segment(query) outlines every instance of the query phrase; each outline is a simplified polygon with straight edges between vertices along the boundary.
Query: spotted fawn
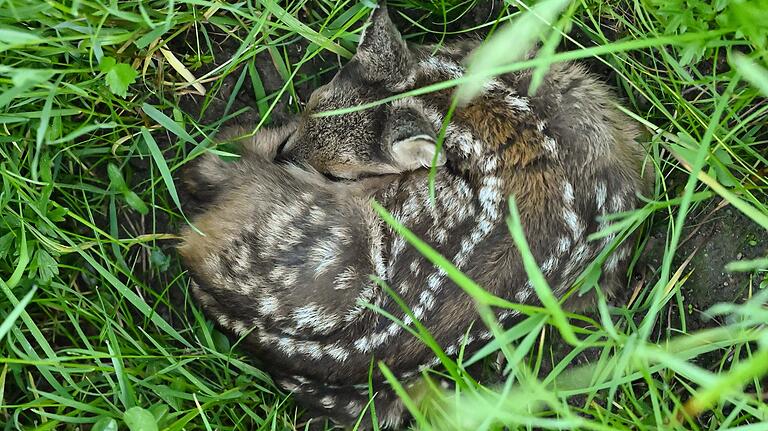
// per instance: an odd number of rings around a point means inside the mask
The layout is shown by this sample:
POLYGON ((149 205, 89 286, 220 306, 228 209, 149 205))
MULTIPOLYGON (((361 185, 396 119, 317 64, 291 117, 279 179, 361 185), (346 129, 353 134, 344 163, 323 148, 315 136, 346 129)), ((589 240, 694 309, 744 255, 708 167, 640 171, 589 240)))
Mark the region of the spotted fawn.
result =
MULTIPOLYGON (((514 302, 539 303, 505 223, 508 196, 514 196, 530 248, 553 292, 562 297, 580 273, 615 239, 613 235, 591 242, 586 237, 606 227, 601 215, 631 210, 647 186, 642 171, 644 153, 635 124, 616 107, 611 90, 576 63, 554 64, 534 95, 528 94, 532 71, 505 74, 489 81, 477 97, 455 110, 445 133, 442 152, 436 156, 436 139, 454 94, 451 88, 340 115, 320 116, 312 114, 360 105, 464 75, 466 58, 477 44, 467 41, 441 47, 406 45, 382 5, 373 12, 354 56, 328 84, 315 90, 300 119, 280 129, 260 132, 245 142, 243 159, 232 164, 209 153, 186 171, 185 182, 207 205, 192 222, 205 236, 185 227, 179 251, 192 277, 192 291, 204 310, 223 328, 240 337, 282 388, 291 392, 312 417, 326 417, 341 425, 354 424, 369 402, 368 378, 372 360, 384 362, 401 381, 412 382, 420 370, 438 365, 438 359, 425 344, 374 308, 384 310, 412 328, 415 322, 373 278, 383 281, 398 295, 450 356, 465 348, 465 357, 492 337, 479 320, 471 298, 376 215, 369 202, 373 199, 490 293, 514 302), (435 158, 438 163, 434 205, 429 198, 427 168, 435 158)), ((372 368, 378 424, 384 427, 401 427, 408 415, 376 366, 372 368)), ((600 287, 608 297, 623 288, 632 245, 625 241, 603 261, 600 287)), ((497 317, 505 326, 515 322, 517 312, 498 308, 497 317)), ((588 299, 568 301, 569 308, 584 307, 588 299)))

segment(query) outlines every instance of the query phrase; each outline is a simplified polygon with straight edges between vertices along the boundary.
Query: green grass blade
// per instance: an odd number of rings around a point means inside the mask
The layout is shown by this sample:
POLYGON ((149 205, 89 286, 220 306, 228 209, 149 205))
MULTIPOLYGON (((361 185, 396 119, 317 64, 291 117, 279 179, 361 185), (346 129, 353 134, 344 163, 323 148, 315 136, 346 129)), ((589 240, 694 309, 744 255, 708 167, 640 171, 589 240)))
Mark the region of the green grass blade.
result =
MULTIPOLYGON (((27 293, 11 311, 11 312, 7 314, 0 326, 0 342, 12 327, 27 305, 31 300, 37 290, 37 286, 33 286, 27 293)), ((2 283, 1 279, 0 283, 2 283)))
POLYGON ((580 342, 575 335, 567 318, 557 299, 551 290, 544 276, 536 262, 531 252, 524 234, 518 210, 513 197, 510 197, 509 202, 510 215, 507 220, 508 227, 512 235, 513 240, 519 252, 526 272, 540 300, 551 316, 553 321, 553 325, 558 329, 565 340, 574 346, 580 342))
POLYGON ((197 233, 204 234, 195 228, 189 221, 184 214, 176 188, 171 173, 165 160, 156 142, 149 132, 145 127, 142 126, 141 133, 148 147, 158 169, 167 188, 168 192, 177 208, 184 218, 184 219, 197 233))

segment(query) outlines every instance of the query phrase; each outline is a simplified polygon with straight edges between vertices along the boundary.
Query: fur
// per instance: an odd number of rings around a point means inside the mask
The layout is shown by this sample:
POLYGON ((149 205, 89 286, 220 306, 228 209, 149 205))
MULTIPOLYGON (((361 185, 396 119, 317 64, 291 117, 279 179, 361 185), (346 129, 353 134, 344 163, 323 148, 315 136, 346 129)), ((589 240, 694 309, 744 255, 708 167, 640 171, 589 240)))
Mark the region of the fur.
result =
MULTIPOLYGON (((194 280, 193 291, 206 312, 223 327, 237 335, 262 359, 280 386, 292 392, 312 416, 327 417, 342 425, 353 424, 368 402, 367 382, 371 360, 382 361, 406 384, 422 369, 438 364, 430 349, 390 320, 361 304, 370 302, 413 326, 391 297, 370 279, 370 274, 382 279, 397 293, 449 354, 455 354, 464 342, 467 356, 492 336, 479 321, 471 298, 378 218, 369 204, 373 198, 404 224, 491 293, 511 301, 534 304, 538 302, 505 223, 508 196, 515 196, 530 247, 552 289, 561 296, 611 239, 587 242, 587 237, 602 227, 596 218, 604 214, 633 209, 646 188, 642 173, 643 148, 637 141, 637 127, 614 106, 612 91, 575 63, 553 65, 536 95, 527 95, 531 72, 503 75, 489 82, 481 95, 455 111, 443 143, 445 165, 438 169, 435 207, 429 204, 426 169, 420 169, 423 151, 407 151, 394 158, 391 148, 415 138, 430 144, 439 131, 453 91, 445 90, 339 116, 314 116, 319 112, 354 106, 462 75, 469 42, 443 48, 406 46, 383 7, 376 10, 354 58, 325 86, 316 91, 276 163, 272 158, 276 133, 254 137, 254 143, 262 139, 270 151, 252 151, 240 162, 224 165, 209 154, 188 175, 205 193, 209 208, 192 221, 206 236, 185 228, 179 251, 194 280), (324 175, 355 179, 334 183, 324 175)), ((374 366, 375 407, 381 426, 398 427, 405 421, 404 408, 374 366)), ((623 288, 631 244, 625 242, 609 257, 603 269, 602 288, 608 296, 623 288)), ((514 322, 515 312, 498 310, 502 325, 514 322)), ((585 299, 569 302, 571 308, 584 307, 585 299)))

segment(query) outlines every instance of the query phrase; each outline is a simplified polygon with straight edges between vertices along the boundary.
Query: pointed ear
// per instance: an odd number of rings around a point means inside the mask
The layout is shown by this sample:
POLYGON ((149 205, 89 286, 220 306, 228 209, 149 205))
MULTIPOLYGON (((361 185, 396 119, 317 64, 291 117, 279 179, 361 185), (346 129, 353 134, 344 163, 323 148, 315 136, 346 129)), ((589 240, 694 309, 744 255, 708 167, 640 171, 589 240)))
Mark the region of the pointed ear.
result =
POLYGON ((366 28, 361 36, 357 51, 354 57, 360 65, 360 71, 365 79, 371 82, 392 82, 401 80, 406 76, 412 65, 412 59, 407 46, 389 16, 386 4, 382 1, 372 13, 366 28))
MULTIPOLYGON (((393 143, 392 150, 393 155, 396 165, 405 171, 431 166, 437 149, 435 140, 431 136, 422 135, 409 138, 393 143)), ((445 154, 441 152, 438 156, 436 166, 443 166, 446 162, 445 154)))

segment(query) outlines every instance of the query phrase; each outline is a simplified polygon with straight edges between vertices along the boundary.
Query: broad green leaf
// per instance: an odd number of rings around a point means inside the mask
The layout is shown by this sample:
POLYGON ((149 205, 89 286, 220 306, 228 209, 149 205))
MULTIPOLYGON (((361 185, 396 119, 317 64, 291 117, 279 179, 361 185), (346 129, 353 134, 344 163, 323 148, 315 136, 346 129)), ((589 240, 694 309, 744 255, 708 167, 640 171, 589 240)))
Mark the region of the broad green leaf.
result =
POLYGON ((106 80, 111 92, 124 98, 127 96, 127 91, 130 84, 134 83, 138 73, 130 65, 123 63, 118 63, 110 69, 106 76, 106 80))
POLYGON ((138 212, 143 215, 147 215, 149 213, 149 209, 143 200, 134 192, 130 190, 124 190, 123 196, 129 206, 134 209, 138 212))
POLYGON ((157 423, 161 423, 167 416, 169 412, 169 409, 167 405, 163 403, 159 403, 152 406, 149 410, 151 412, 157 423))
POLYGON ((167 270, 171 264, 171 260, 170 256, 166 255, 160 248, 154 247, 150 254, 150 261, 152 265, 156 267, 159 271, 163 272, 167 270))
POLYGON ((157 421, 151 412, 140 407, 136 406, 129 409, 125 412, 123 419, 125 423, 130 431, 158 431, 157 421))
POLYGON ((99 70, 102 72, 106 73, 110 71, 117 63, 116 59, 112 57, 103 57, 99 65, 99 70))
POLYGON ((113 190, 121 192, 128 189, 121 171, 115 164, 109 162, 107 169, 108 176, 110 181, 110 186, 113 190))
POLYGON ((117 422, 114 418, 108 417, 103 417, 95 423, 91 429, 93 431, 118 431, 118 426, 117 422))

